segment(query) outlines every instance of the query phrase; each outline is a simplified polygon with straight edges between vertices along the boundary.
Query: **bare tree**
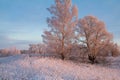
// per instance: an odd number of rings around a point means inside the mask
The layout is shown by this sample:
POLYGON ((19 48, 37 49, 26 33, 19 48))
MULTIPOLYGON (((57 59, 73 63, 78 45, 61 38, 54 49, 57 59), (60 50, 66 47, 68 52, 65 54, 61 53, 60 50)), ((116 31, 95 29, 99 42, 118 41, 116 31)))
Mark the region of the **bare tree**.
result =
POLYGON ((88 16, 84 17, 85 18, 79 20, 77 28, 77 34, 79 35, 77 35, 79 43, 80 43, 86 46, 88 53, 88 57, 91 62, 92 60, 92 63, 94 63, 97 55, 98 55, 99 52, 101 48, 105 48, 105 47, 108 43, 112 41, 112 35, 106 30, 104 22, 101 21, 96 18, 97 17, 91 16, 88 16))
POLYGON ((42 34, 43 40, 48 46, 49 46, 50 50, 61 55, 63 60, 65 58, 65 54, 67 51, 65 50, 69 50, 67 49, 72 47, 70 47, 73 42, 74 44, 74 38, 75 36, 74 29, 77 23, 78 11, 77 7, 76 6, 72 6, 71 1, 72 0, 55 0, 55 5, 52 5, 49 9, 48 7, 48 11, 52 14, 52 17, 47 19, 48 26, 50 27, 50 30, 45 31, 44 34, 43 36, 42 34))

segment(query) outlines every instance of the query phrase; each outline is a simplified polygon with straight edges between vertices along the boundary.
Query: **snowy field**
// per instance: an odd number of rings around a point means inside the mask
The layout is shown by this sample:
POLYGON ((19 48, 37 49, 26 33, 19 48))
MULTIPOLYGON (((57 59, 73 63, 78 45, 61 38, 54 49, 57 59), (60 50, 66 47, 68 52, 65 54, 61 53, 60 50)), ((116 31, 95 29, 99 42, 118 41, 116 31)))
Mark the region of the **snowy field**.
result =
POLYGON ((59 59, 45 58, 30 57, 26 55, 15 55, 17 56, 12 56, 8 57, 0 58, 0 80, 120 80, 120 57, 114 58, 109 58, 109 59, 112 63, 107 66, 93 65, 89 64, 85 64, 81 63, 77 64, 69 61, 63 61, 59 59))

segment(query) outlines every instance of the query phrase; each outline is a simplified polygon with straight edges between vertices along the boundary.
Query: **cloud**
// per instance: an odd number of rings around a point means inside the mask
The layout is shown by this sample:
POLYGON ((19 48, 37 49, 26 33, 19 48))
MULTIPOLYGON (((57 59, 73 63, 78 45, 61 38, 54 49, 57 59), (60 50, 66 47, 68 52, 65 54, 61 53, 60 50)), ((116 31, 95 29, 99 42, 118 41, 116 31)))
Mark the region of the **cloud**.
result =
POLYGON ((28 49, 30 43, 31 44, 40 43, 38 41, 26 40, 16 40, 9 37, 10 36, 2 35, 0 33, 0 48, 5 48, 12 47, 16 47, 20 49, 25 49, 23 48, 28 49))

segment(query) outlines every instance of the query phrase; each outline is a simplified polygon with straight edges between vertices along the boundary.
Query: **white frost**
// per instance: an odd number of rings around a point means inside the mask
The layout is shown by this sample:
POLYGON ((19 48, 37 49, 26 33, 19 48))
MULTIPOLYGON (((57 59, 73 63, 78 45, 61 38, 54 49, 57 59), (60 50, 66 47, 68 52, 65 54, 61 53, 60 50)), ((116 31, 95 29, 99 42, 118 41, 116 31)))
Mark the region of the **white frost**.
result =
MULTIPOLYGON (((31 58, 26 55, 16 55, 18 56, 14 56, 2 58, 0 60, 0 80, 19 80, 120 80, 120 67, 115 68, 109 67, 102 67, 98 65, 84 64, 79 64, 79 65, 69 61, 63 61, 59 59, 43 58, 31 57, 31 58)), ((120 64, 120 61, 119 63, 120 58, 116 58, 118 59, 110 59, 112 60, 117 60, 118 64, 120 64)), ((113 64, 112 64, 108 66, 113 66, 113 64)), ((112 61, 114 62, 116 61, 112 61)), ((117 64, 116 65, 117 67, 117 64)))

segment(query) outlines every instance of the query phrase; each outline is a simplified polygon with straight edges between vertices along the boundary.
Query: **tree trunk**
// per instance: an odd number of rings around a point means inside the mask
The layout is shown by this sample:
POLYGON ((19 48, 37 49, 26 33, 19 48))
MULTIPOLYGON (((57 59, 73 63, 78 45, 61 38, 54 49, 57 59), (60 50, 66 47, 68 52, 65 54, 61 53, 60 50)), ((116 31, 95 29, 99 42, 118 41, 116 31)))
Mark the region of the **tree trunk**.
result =
POLYGON ((65 58, 64 54, 62 52, 61 55, 62 60, 66 59, 65 58))
POLYGON ((92 64, 96 63, 95 62, 96 56, 90 55, 88 55, 88 57, 92 64))

